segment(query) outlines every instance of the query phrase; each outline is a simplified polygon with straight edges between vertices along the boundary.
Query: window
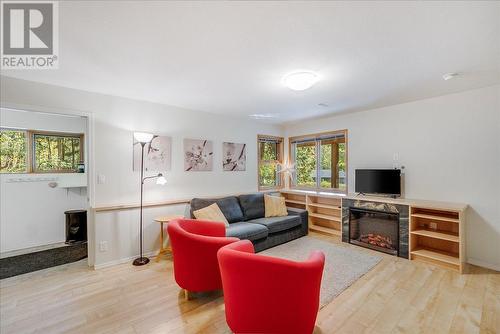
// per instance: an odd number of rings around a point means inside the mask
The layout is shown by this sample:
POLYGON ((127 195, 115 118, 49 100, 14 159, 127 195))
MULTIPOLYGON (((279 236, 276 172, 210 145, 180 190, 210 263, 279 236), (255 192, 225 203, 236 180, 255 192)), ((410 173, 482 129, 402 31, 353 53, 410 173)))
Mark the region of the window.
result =
POLYGON ((48 134, 42 134, 34 133, 34 172, 73 172, 77 170, 77 164, 81 162, 81 152, 82 140, 81 136, 70 135, 64 134, 60 135, 48 134))
POLYGON ((28 155, 27 144, 27 132, 19 130, 1 129, 0 134, 0 172, 5 173, 23 173, 27 172, 27 159, 28 155))
POLYGON ((274 189, 281 187, 282 183, 282 178, 279 172, 280 164, 282 163, 283 151, 283 138, 279 137, 260 135, 258 135, 258 172, 259 190, 274 189))
POLYGON ((311 188, 330 191, 347 192, 347 130, 330 132, 290 138, 290 156, 293 164, 295 162, 295 172, 292 179, 292 187, 299 188, 311 188))
POLYGON ((0 136, 0 173, 47 173, 76 172, 79 163, 83 163, 83 134, 56 133, 27 130, 5 129, 1 129, 0 136))

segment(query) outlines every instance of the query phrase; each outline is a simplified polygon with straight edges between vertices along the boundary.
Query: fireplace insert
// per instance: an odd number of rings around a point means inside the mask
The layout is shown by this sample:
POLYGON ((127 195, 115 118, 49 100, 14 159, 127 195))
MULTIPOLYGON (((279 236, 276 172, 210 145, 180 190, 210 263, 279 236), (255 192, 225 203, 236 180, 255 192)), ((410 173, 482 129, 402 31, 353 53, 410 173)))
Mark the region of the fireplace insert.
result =
POLYGON ((397 256, 399 255, 399 214, 379 211, 355 208, 349 208, 349 243, 372 249, 397 256))

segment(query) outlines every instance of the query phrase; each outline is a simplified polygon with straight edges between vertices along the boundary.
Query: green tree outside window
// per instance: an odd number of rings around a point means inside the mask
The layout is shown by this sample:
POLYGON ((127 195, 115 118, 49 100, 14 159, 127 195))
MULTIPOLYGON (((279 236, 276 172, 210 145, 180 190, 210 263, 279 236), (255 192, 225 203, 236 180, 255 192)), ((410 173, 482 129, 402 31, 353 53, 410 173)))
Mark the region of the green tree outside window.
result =
POLYGON ((0 134, 0 173, 20 173, 27 172, 27 138, 26 131, 1 129, 0 134))

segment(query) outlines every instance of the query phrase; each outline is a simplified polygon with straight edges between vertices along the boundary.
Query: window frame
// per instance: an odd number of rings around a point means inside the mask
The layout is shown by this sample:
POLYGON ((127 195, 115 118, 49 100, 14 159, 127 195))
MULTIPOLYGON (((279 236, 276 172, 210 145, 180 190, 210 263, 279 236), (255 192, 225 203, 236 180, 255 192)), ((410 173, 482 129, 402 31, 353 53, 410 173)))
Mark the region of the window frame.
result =
POLYGON ((257 177, 258 191, 263 191, 278 190, 284 188, 284 178, 282 174, 278 173, 277 178, 278 184, 274 186, 261 186, 260 181, 260 169, 261 165, 267 164, 271 164, 275 163, 278 167, 283 164, 284 154, 284 137, 275 136, 271 135, 262 135, 258 134, 257 137, 257 177), (261 160, 261 155, 260 144, 262 141, 262 139, 273 140, 277 141, 277 152, 278 160, 261 160))
POLYGON ((299 186, 295 185, 296 171, 292 177, 288 188, 298 190, 303 190, 334 193, 343 194, 348 194, 348 129, 340 129, 342 130, 329 131, 298 136, 290 137, 288 139, 288 155, 290 163, 296 165, 295 156, 292 152, 292 142, 299 140, 305 140, 310 139, 315 141, 316 163, 316 186, 299 186), (321 142, 327 139, 321 139, 321 137, 333 135, 343 134, 345 139, 345 190, 338 188, 323 188, 320 186, 321 182, 320 171, 318 167, 321 163, 321 155, 317 153, 321 148, 321 142))
POLYGON ((62 169, 40 170, 36 167, 35 138, 36 135, 61 137, 78 138, 80 141, 79 150, 80 148, 80 161, 77 163, 85 163, 85 152, 84 150, 85 146, 84 141, 85 137, 84 133, 76 133, 66 132, 50 131, 36 130, 2 127, 0 130, 14 131, 25 132, 26 136, 26 170, 22 172, 0 172, 0 174, 50 174, 73 173, 77 173, 77 169, 73 170, 62 169))
POLYGON ((30 137, 29 131, 25 129, 14 128, 4 127, 0 127, 0 131, 5 131, 24 132, 25 134, 25 145, 26 151, 25 162, 26 168, 24 171, 16 172, 4 172, 0 171, 0 175, 15 174, 26 174, 30 173, 31 159, 29 140, 29 135, 30 137))

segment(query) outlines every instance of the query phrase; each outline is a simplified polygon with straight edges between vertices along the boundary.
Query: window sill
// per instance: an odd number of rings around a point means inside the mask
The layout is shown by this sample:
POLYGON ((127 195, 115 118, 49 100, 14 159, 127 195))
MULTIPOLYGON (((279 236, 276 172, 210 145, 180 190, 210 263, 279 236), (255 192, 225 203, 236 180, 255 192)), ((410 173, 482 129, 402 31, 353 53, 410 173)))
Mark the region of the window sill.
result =
POLYGON ((283 187, 258 187, 258 192, 266 192, 279 191, 285 188, 283 187))
POLYGON ((299 191, 309 192, 322 193, 327 193, 341 195, 347 195, 347 189, 345 190, 329 188, 325 188, 307 187, 300 187, 292 186, 288 188, 290 189, 288 190, 299 191))

